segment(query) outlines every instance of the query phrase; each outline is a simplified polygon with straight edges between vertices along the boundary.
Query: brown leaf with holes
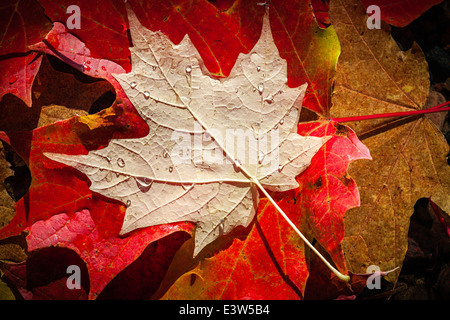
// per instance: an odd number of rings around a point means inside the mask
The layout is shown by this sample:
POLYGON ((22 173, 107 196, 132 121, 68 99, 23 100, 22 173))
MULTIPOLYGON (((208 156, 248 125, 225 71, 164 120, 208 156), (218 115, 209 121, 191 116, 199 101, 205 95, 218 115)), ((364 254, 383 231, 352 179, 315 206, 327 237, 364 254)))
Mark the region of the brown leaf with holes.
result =
MULTIPOLYGON (((383 270, 390 270, 402 265, 407 248, 407 236, 410 216, 413 212, 414 203, 421 197, 430 197, 446 211, 450 210, 450 170, 446 160, 448 145, 438 128, 426 117, 411 117, 402 119, 389 118, 349 123, 370 151, 373 159, 352 162, 349 168, 349 174, 355 179, 361 193, 361 207, 349 210, 345 217, 345 226, 346 234, 343 243, 347 266, 352 272, 363 273, 370 264, 378 265, 383 270)), ((331 111, 333 118, 406 111, 424 108, 429 91, 429 81, 428 68, 423 52, 415 43, 409 51, 404 52, 400 50, 390 34, 389 26, 383 24, 381 29, 368 30, 366 26, 367 15, 363 6, 357 2, 346 0, 338 0, 331 3, 330 16, 342 45, 342 53, 339 59, 331 111)), ((388 280, 395 282, 400 270, 387 275, 388 280)))

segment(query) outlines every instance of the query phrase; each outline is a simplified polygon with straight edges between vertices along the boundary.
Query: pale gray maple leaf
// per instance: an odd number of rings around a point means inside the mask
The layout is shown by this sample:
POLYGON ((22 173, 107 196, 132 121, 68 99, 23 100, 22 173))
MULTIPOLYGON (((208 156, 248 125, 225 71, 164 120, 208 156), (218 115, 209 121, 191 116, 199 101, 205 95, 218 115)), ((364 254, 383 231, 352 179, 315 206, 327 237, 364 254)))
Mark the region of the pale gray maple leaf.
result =
POLYGON ((139 113, 149 126, 149 134, 143 138, 129 139, 113 139, 105 149, 92 151, 85 155, 46 154, 49 158, 73 167, 86 174, 92 183, 90 187, 92 191, 123 202, 127 207, 121 235, 139 228, 188 220, 196 224, 194 256, 222 234, 226 234, 239 225, 248 226, 256 213, 258 201, 258 187, 274 191, 284 191, 298 187, 295 177, 308 167, 312 157, 329 138, 303 137, 296 133, 301 105, 307 84, 292 89, 287 86, 287 62, 281 58, 273 41, 267 12, 264 18, 261 37, 249 54, 240 54, 229 76, 223 80, 211 76, 198 52, 187 35, 178 45, 173 44, 163 33, 150 31, 141 25, 130 8, 128 13, 133 44, 131 51, 132 71, 127 74, 116 74, 116 78, 139 113))

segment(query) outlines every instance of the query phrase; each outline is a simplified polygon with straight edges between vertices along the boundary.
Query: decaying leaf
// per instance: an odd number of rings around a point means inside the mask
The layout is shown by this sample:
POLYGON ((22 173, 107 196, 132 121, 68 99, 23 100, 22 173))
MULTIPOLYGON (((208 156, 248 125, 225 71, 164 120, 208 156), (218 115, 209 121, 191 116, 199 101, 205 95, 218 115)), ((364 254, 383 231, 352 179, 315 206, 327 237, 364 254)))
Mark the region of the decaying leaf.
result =
MULTIPOLYGON (((396 119, 389 118, 355 122, 349 124, 357 133, 359 137, 369 149, 373 160, 353 162, 349 168, 349 173, 355 179, 361 193, 361 207, 349 210, 345 217, 346 234, 343 243, 347 266, 353 272, 364 273, 370 264, 378 265, 382 270, 390 270, 401 266, 407 249, 407 238, 409 219, 416 201, 422 197, 430 197, 448 212, 450 208, 449 194, 450 190, 450 169, 446 161, 448 146, 443 136, 433 123, 427 117, 396 119)), ((339 59, 331 112, 333 116, 342 117, 406 111, 423 108, 429 92, 429 78, 427 65, 423 52, 415 43, 410 51, 402 52, 390 35, 388 25, 380 30, 369 30, 366 26, 367 15, 363 6, 348 0, 338 0, 331 3, 330 16, 340 39, 342 47, 342 53, 339 59)), ((386 276, 394 282, 399 270, 386 276)))
POLYGON ((182 221, 191 221, 197 224, 194 255, 222 234, 227 234, 238 225, 247 226, 255 215, 258 198, 255 180, 269 190, 284 191, 297 187, 296 176, 308 166, 312 157, 328 138, 303 137, 295 133, 306 85, 295 88, 287 88, 287 66, 274 45, 267 14, 264 21, 260 40, 249 53, 240 55, 227 79, 215 79, 211 77, 197 51, 187 36, 176 46, 160 32, 152 32, 141 25, 130 9, 129 16, 132 39, 132 72, 115 76, 150 129, 148 136, 136 139, 113 139, 106 148, 91 152, 87 155, 72 156, 60 154, 48 154, 49 158, 74 167, 87 175, 92 183, 91 190, 123 202, 128 206, 121 233, 125 234, 138 228, 182 221))

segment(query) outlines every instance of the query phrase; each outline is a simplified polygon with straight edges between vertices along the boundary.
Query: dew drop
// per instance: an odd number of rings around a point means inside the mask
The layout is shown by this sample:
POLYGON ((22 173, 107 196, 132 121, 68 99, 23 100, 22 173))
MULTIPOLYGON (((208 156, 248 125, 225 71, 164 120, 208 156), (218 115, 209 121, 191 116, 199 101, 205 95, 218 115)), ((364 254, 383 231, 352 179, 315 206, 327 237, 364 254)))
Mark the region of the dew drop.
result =
POLYGON ((125 166, 125 162, 122 158, 118 158, 117 161, 117 163, 119 167, 123 167, 125 166))
POLYGON ((257 66, 257 70, 258 72, 261 71, 261 67, 259 66, 257 66))
POLYGON ((270 96, 266 98, 263 100, 269 104, 271 104, 275 101, 274 100, 273 96, 270 96))
POLYGON ((191 184, 182 184, 182 186, 184 190, 188 190, 191 186, 191 184))
POLYGON ((258 90, 260 94, 262 94, 264 89, 264 87, 263 83, 260 83, 258 86, 258 90))
POLYGON ((131 206, 131 201, 129 200, 127 200, 126 205, 127 208, 131 206))
POLYGON ((170 173, 173 172, 173 167, 169 167, 169 171, 170 173))
POLYGON ((259 152, 258 161, 259 164, 262 164, 263 160, 265 156, 266 155, 262 152, 259 152))
POLYGON ((140 177, 136 178, 136 179, 140 185, 144 186, 145 187, 150 187, 153 182, 153 180, 146 177, 140 177))
POLYGON ((284 118, 280 120, 279 124, 282 125, 284 124, 284 118))
POLYGON ((147 192, 150 188, 153 182, 153 180, 146 177, 137 177, 136 180, 137 184, 139 188, 142 192, 147 192))
POLYGON ((152 66, 153 71, 155 71, 157 67, 156 66, 152 66))
POLYGON ((236 159, 233 164, 234 169, 236 172, 240 172, 240 169, 241 165, 239 161, 239 160, 236 159))
POLYGON ((282 171, 282 167, 281 164, 278 168, 278 172, 281 172, 282 171))
POLYGON ((11 85, 15 83, 18 79, 18 76, 15 75, 13 76, 9 79, 9 84, 11 85))
POLYGON ((254 86, 252 90, 254 93, 256 90, 256 88, 254 86))
POLYGON ((84 70, 85 71, 90 71, 90 67, 86 62, 83 64, 84 70))
POLYGON ((147 91, 144 92, 144 97, 145 99, 149 99, 150 97, 150 93, 147 91))
POLYGON ((191 73, 192 69, 191 65, 187 65, 189 66, 186 66, 185 70, 188 75, 191 73))
POLYGON ((135 81, 133 81, 130 83, 130 87, 133 89, 136 88, 137 85, 135 81))

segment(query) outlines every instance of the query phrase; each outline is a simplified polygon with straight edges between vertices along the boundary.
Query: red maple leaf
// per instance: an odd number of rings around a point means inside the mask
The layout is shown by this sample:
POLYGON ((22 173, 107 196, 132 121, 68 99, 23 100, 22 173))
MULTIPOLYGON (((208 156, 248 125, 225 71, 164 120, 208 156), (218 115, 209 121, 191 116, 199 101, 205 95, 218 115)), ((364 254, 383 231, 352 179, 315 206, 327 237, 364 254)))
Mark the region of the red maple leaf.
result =
POLYGON ((34 0, 19 0, 3 5, 0 9, 0 32, 2 35, 0 42, 0 61, 2 72, 0 79, 0 100, 5 94, 10 93, 20 98, 29 106, 31 106, 31 88, 35 77, 39 69, 42 58, 35 53, 30 52, 29 46, 37 42, 42 40, 51 27, 50 21, 45 16, 42 7, 34 0))

